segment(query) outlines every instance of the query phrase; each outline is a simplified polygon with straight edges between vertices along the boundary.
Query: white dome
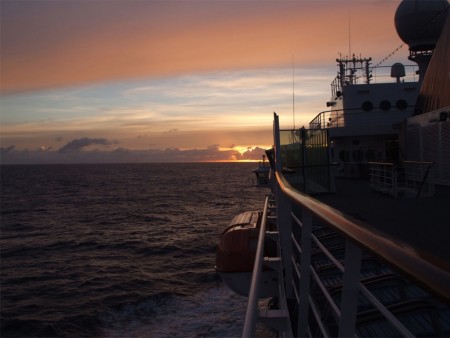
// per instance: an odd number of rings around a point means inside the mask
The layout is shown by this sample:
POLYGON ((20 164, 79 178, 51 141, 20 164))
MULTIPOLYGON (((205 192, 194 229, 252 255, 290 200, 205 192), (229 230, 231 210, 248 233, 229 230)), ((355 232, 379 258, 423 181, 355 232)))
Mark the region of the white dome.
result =
POLYGON ((434 48, 443 28, 447 16, 444 11, 450 6, 447 0, 403 0, 400 4, 395 14, 395 27, 400 38, 409 45, 409 49, 415 51, 425 50, 434 48))

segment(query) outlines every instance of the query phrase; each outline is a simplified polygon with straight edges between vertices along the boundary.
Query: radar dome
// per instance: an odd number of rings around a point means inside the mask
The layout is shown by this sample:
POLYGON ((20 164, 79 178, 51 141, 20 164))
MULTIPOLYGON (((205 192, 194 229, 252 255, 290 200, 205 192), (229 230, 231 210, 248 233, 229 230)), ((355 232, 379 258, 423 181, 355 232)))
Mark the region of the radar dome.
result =
POLYGON ((446 20, 445 10, 450 6, 447 0, 403 0, 400 4, 395 14, 395 27, 400 38, 408 45, 411 51, 420 51, 434 49, 442 30, 446 20))

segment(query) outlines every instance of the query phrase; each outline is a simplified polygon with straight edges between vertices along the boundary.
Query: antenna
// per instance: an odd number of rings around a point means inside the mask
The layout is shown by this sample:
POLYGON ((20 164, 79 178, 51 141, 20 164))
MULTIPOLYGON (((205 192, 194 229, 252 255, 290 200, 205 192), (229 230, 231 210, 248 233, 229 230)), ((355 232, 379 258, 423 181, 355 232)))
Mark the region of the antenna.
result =
POLYGON ((351 18, 350 13, 349 11, 348 22, 348 42, 349 46, 348 57, 351 58, 351 18))
POLYGON ((294 55, 292 55, 292 93, 293 91, 292 96, 293 114, 293 129, 295 129, 295 94, 294 96, 295 90, 295 86, 294 63, 294 55))

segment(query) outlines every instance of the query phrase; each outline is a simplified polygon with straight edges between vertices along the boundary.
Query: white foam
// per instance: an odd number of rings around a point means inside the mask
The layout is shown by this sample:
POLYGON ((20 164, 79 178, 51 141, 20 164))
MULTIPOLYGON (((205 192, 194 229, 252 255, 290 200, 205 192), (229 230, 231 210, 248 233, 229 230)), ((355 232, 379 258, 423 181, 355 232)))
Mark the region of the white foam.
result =
MULTIPOLYGON (((243 321, 247 299, 235 294, 222 284, 217 288, 212 288, 201 292, 192 297, 174 297, 166 302, 161 307, 157 307, 156 303, 148 304, 142 306, 154 306, 154 315, 150 318, 145 318, 141 316, 136 316, 119 325, 117 320, 110 329, 105 330, 104 335, 110 337, 222 337, 235 337, 241 335, 243 321)), ((124 313, 117 313, 117 317, 124 315, 128 317, 135 310, 127 308, 124 313)))

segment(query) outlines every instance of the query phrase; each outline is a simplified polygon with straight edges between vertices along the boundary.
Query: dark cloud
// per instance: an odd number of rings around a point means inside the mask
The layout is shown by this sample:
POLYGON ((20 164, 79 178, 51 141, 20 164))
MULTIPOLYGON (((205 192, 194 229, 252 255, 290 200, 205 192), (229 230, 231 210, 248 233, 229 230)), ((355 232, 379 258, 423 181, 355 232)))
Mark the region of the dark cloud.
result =
POLYGON ((259 160, 264 152, 262 148, 249 149, 242 154, 235 150, 221 150, 217 144, 211 145, 206 148, 183 149, 175 148, 158 149, 136 150, 120 147, 110 150, 85 150, 84 148, 90 145, 96 144, 101 145, 110 145, 116 142, 101 138, 83 138, 71 141, 59 150, 54 150, 49 148, 32 150, 17 150, 14 146, 4 147, 1 148, 1 164, 24 164, 77 163, 135 163, 158 162, 192 162, 215 161, 250 160, 259 160))
POLYGON ((14 151, 15 147, 14 145, 11 145, 7 147, 1 147, 0 149, 0 153, 1 155, 6 154, 10 152, 14 151))
POLYGON ((260 160, 262 155, 265 155, 265 149, 258 147, 256 147, 252 149, 251 148, 242 153, 241 158, 243 160, 260 160))
POLYGON ((79 152, 84 148, 91 145, 95 144, 100 145, 110 145, 118 142, 116 141, 111 141, 107 139, 103 138, 92 138, 84 137, 86 138, 75 139, 69 142, 64 146, 57 151, 60 153, 72 153, 79 152))
POLYGON ((51 147, 42 146, 37 150, 42 151, 52 151, 53 148, 51 147))

